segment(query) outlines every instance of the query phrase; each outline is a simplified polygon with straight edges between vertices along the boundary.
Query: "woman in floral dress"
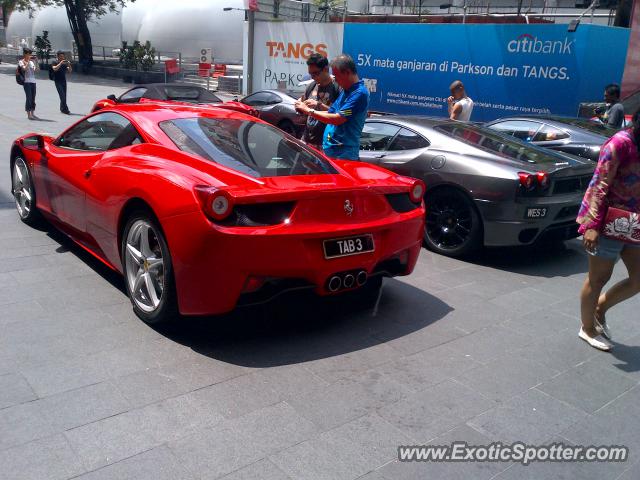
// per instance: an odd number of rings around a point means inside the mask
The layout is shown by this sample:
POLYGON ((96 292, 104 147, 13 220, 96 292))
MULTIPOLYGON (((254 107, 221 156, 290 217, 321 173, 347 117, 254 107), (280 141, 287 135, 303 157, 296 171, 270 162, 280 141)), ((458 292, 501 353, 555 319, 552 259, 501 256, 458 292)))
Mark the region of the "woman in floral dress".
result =
POLYGON ((640 292, 640 244, 628 243, 605 237, 601 233, 608 206, 640 214, 640 158, 639 154, 640 136, 640 110, 633 115, 633 128, 617 132, 602 148, 597 167, 583 200, 577 219, 585 248, 589 256, 589 271, 581 292, 581 315, 582 325, 578 336, 595 348, 607 351, 611 349, 611 331, 606 320, 606 313, 610 308, 640 292), (617 283, 603 294, 602 290, 611 277, 615 263, 620 257, 628 270, 628 278, 617 283))

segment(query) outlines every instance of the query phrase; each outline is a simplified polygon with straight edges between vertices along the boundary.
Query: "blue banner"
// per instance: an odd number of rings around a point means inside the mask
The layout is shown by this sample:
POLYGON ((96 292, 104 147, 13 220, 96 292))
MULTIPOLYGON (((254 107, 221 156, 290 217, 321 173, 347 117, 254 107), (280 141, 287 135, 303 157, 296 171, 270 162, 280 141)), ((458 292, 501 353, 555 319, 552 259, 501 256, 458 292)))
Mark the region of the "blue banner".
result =
POLYGON ((471 121, 487 121, 500 117, 516 115, 553 114, 576 116, 580 101, 602 101, 604 88, 608 83, 621 83, 629 37, 629 29, 582 24, 573 32, 568 32, 567 25, 549 24, 447 24, 353 24, 345 24, 344 51, 355 59, 360 77, 365 79, 371 93, 371 110, 416 115, 447 116, 447 100, 450 83, 460 79, 475 103, 471 121))

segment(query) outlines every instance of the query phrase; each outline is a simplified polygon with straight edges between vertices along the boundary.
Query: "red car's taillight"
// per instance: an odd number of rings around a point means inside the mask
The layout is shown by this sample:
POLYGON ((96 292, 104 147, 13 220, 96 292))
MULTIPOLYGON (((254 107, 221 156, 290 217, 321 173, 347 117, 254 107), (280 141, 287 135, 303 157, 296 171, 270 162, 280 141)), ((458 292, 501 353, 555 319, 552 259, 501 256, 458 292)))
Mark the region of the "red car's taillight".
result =
POLYGON ((540 190, 544 190, 548 189, 550 182, 547 172, 543 171, 539 171, 535 174, 524 172, 518 172, 519 180, 520 185, 527 191, 533 191, 537 186, 540 190))
POLYGON ((549 185, 549 178, 547 172, 541 171, 540 171, 536 173, 536 177, 538 184, 539 187, 543 190, 544 190, 548 189, 549 185))
POLYGON ((232 213, 234 205, 233 197, 229 193, 224 190, 218 189, 214 187, 198 186, 195 189, 201 203, 203 209, 210 218, 220 221, 226 218, 232 213))
POLYGON ((421 203, 425 192, 425 187, 424 183, 420 180, 415 180, 415 181, 410 190, 409 195, 412 202, 417 204, 421 203))

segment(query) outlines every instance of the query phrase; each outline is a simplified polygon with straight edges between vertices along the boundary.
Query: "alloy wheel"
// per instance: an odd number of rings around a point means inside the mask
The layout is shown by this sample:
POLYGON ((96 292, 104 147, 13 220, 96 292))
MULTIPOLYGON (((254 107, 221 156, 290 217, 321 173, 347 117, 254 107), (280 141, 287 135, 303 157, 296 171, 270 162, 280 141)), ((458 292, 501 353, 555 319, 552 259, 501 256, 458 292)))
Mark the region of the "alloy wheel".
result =
POLYGON ((17 158, 14 163, 12 175, 12 192, 16 203, 16 207, 21 218, 24 219, 28 218, 32 208, 32 204, 33 194, 32 185, 28 168, 25 162, 22 158, 17 158))
POLYGON ((157 233, 149 222, 142 220, 137 220, 131 227, 128 232, 126 241, 125 256, 127 280, 132 299, 138 308, 147 313, 152 313, 159 307, 164 293, 165 279, 165 269, 163 256, 157 233))

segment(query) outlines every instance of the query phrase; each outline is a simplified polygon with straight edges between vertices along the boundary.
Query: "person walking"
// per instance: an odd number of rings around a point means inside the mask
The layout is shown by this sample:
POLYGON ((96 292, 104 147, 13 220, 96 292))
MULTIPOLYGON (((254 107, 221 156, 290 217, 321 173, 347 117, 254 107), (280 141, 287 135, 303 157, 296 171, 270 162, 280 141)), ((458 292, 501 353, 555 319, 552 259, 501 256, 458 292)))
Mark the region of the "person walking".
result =
POLYGON ((463 83, 458 80, 449 85, 451 96, 447 98, 449 118, 452 120, 465 121, 465 122, 469 121, 473 110, 474 103, 472 99, 467 96, 463 83))
POLYGON ((605 87, 604 98, 607 105, 604 113, 600 116, 600 120, 607 125, 618 129, 623 127, 624 117, 625 119, 624 107, 622 103, 620 103, 620 95, 621 93, 620 86, 616 84, 610 84, 605 87))
POLYGON ((60 111, 65 114, 71 114, 67 105, 67 81, 66 77, 67 73, 71 73, 72 69, 71 63, 67 60, 64 51, 57 51, 57 64, 52 65, 53 74, 53 78, 60 100, 60 111))
MULTIPOLYGON (((307 61, 308 72, 313 80, 299 100, 304 103, 309 107, 318 111, 327 111, 336 99, 340 92, 340 88, 330 75, 329 70, 329 62, 327 58, 317 53, 313 53, 307 61)), ((302 139, 308 144, 318 149, 322 149, 323 136, 326 124, 308 115, 307 122, 302 139)))
POLYGON ((303 102, 295 102, 296 109, 326 124, 322 145, 324 153, 331 158, 351 160, 359 160, 360 139, 367 114, 369 102, 369 93, 362 80, 358 77, 355 63, 351 57, 343 54, 335 58, 330 64, 337 84, 342 88, 342 92, 326 112, 311 108, 303 102))
POLYGON ((35 73, 39 68, 38 61, 36 57, 32 55, 32 50, 26 47, 23 51, 23 58, 19 61, 18 66, 24 76, 24 81, 23 88, 26 96, 25 109, 29 120, 37 119, 34 112, 36 107, 35 99, 36 95, 36 80, 35 73))
POLYGON ((618 132, 606 142, 602 148, 597 166, 581 205, 577 219, 584 246, 589 256, 589 270, 581 292, 581 326, 579 337, 595 348, 606 351, 610 350, 612 334, 606 319, 606 312, 617 304, 634 296, 640 291, 640 225, 636 215, 640 213, 640 157, 638 147, 640 143, 640 109, 633 115, 633 127, 618 132), (628 278, 617 283, 604 293, 601 292, 611 276, 615 263, 621 257, 628 272, 628 278), (626 241, 618 239, 624 237, 626 241))

